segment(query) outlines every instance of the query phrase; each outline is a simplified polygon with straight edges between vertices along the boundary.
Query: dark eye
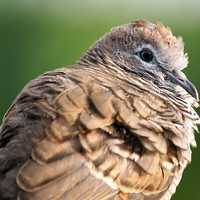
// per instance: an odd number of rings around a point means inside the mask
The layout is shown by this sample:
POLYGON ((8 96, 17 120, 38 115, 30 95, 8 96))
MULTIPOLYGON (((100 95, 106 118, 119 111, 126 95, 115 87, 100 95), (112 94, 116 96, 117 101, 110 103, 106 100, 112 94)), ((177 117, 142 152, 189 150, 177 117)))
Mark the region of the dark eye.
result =
POLYGON ((153 61, 154 57, 153 52, 151 50, 147 49, 142 49, 139 53, 139 57, 144 61, 148 63, 151 63, 153 61))

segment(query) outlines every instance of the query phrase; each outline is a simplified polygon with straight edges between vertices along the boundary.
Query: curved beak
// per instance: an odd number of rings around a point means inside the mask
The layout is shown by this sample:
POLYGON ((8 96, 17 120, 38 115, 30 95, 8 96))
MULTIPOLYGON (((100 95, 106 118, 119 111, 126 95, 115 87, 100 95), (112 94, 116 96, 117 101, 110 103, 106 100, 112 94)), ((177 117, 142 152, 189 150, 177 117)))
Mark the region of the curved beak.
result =
POLYGON ((193 97, 198 101, 199 101, 199 96, 196 88, 193 84, 192 82, 187 79, 180 76, 179 73, 175 72, 177 71, 169 72, 168 70, 167 75, 168 79, 173 83, 178 85, 182 87, 184 89, 193 97))

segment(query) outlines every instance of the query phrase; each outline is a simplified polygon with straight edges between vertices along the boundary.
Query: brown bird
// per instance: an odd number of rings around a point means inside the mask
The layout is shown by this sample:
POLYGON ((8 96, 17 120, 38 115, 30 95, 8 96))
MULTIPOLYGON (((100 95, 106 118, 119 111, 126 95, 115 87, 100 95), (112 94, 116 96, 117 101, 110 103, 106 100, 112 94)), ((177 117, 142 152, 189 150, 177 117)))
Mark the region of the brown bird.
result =
POLYGON ((4 117, 0 130, 0 200, 142 200, 169 200, 174 192, 181 179, 184 169, 191 160, 191 146, 195 146, 194 130, 200 120, 193 108, 198 106, 198 95, 196 89, 181 70, 187 66, 187 56, 184 52, 184 46, 181 38, 175 38, 169 29, 160 24, 154 24, 144 21, 136 21, 129 24, 114 28, 97 41, 80 59, 75 65, 46 73, 31 81, 16 99, 4 117))

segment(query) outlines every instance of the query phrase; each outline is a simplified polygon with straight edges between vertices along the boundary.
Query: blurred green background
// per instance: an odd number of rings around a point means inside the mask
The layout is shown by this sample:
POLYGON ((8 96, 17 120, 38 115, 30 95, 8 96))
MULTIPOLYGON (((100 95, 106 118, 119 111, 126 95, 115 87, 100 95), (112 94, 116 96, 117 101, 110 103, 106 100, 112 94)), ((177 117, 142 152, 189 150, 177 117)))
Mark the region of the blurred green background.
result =
MULTIPOLYGON (((175 34, 183 36, 190 59, 189 68, 185 70, 187 75, 200 91, 200 57, 199 53, 200 45, 200 14, 199 10, 200 6, 200 1, 196 0, 185 1, 183 0, 170 0, 166 1, 154 0, 150 1, 142 0, 138 1, 130 0, 42 0, 0 0, 0 99, 0 118, 1 118, 15 97, 27 82, 43 72, 74 63, 80 56, 95 40, 114 26, 129 22, 136 19, 146 19, 152 21, 160 21, 170 26, 175 34)), ((183 179, 173 200, 200 200, 199 180, 200 176, 200 160, 198 156, 200 152, 200 148, 194 150, 192 165, 188 167, 183 179)), ((200 142, 199 135, 197 135, 198 144, 200 142)))

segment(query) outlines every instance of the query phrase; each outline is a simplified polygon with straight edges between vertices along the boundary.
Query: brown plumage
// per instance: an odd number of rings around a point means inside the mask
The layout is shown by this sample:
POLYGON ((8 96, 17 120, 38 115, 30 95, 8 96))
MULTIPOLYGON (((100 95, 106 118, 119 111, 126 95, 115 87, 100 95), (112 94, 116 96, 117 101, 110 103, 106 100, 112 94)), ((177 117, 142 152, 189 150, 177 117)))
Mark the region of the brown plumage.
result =
POLYGON ((46 73, 31 81, 22 91, 4 117, 0 130, 0 199, 5 200, 15 199, 22 200, 139 200, 169 200, 174 192, 182 176, 183 171, 191 159, 191 145, 195 146, 194 130, 199 122, 199 118, 193 108, 198 106, 198 96, 195 88, 186 78, 181 70, 187 66, 187 58, 185 54, 182 40, 173 36, 170 30, 162 25, 143 21, 138 21, 115 28, 95 43, 72 68, 65 68, 46 73))

